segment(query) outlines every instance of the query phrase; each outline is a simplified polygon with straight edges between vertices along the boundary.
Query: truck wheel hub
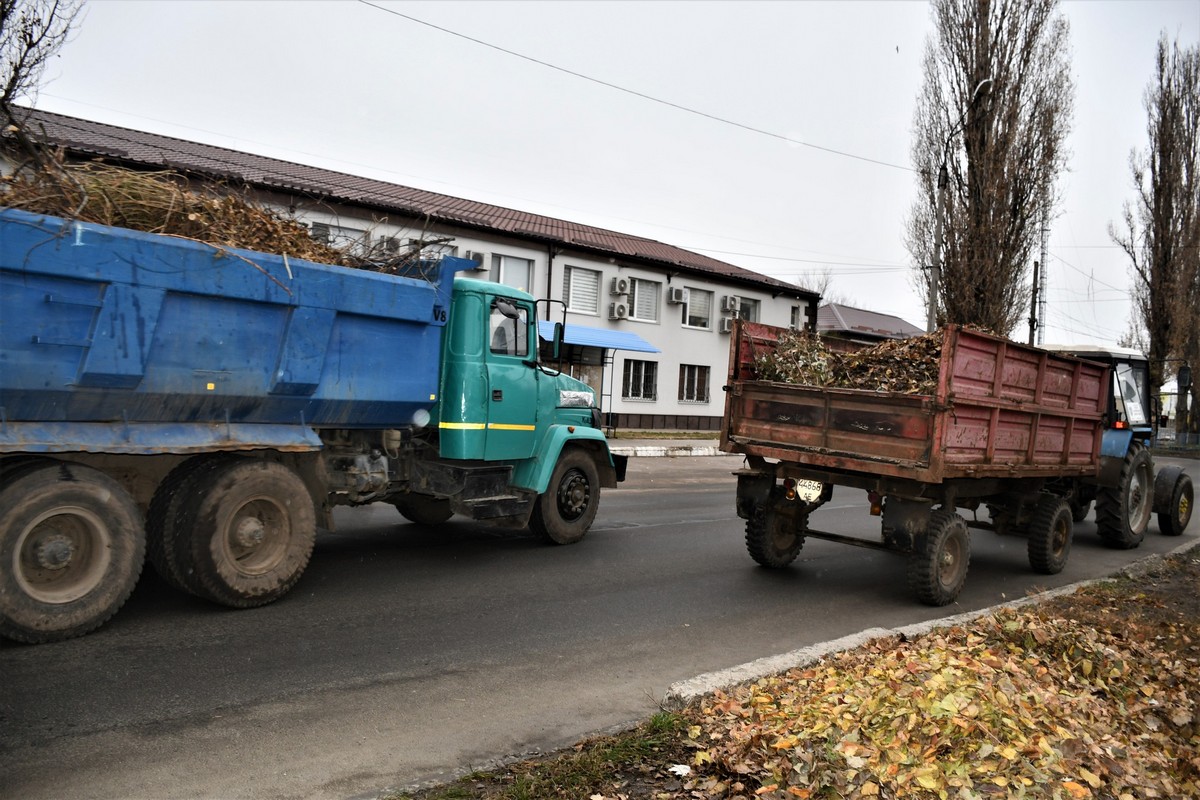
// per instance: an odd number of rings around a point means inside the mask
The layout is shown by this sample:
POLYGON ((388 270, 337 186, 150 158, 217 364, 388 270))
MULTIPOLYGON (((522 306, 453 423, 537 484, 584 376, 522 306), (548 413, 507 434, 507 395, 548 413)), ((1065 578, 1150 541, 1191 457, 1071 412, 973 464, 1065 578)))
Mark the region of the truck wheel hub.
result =
POLYGON ((238 522, 235 532, 235 539, 238 545, 244 548, 253 548, 262 544, 266 537, 266 530, 261 520, 254 517, 245 517, 238 522))
POLYGON ((70 564, 75 552, 75 545, 71 538, 63 534, 52 534, 44 538, 37 544, 34 554, 37 565, 42 569, 55 571, 64 569, 70 564))

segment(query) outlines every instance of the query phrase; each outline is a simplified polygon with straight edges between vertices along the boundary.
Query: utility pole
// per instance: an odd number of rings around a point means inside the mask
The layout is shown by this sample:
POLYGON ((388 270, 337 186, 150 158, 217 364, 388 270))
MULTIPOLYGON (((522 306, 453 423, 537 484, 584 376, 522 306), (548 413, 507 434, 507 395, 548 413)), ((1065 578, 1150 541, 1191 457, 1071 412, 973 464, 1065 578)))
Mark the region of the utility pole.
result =
POLYGON ((945 211, 945 194, 948 183, 948 174, 943 157, 937 180, 935 238, 930 271, 930 280, 929 297, 926 332, 933 332, 937 325, 937 316, 938 300, 941 277, 942 252, 944 233, 945 211))
POLYGON ((1038 328, 1038 309, 1040 285, 1039 280, 1039 269, 1040 265, 1038 261, 1034 261, 1033 268, 1032 295, 1031 293, 1029 324, 1028 345, 1035 345, 1035 333, 1038 328))

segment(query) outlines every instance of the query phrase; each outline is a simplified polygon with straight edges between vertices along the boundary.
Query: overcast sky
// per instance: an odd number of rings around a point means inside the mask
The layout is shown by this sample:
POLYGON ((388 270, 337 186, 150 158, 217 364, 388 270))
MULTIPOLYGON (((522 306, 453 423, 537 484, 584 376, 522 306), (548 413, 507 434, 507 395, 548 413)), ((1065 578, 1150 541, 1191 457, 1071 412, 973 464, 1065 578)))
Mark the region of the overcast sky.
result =
MULTIPOLYGON (((925 314, 903 244, 903 224, 917 192, 909 157, 913 106, 922 80, 920 60, 932 24, 926 2, 736 1, 404 2, 207 0, 91 0, 73 38, 47 72, 36 105, 47 110, 271 156, 645 236, 706 254, 764 274, 808 286, 824 271, 832 274, 831 296, 924 326, 925 314)), ((1046 342, 1114 342, 1129 326, 1128 267, 1106 232, 1132 194, 1127 156, 1145 145, 1143 94, 1153 74, 1154 47, 1161 31, 1190 47, 1200 42, 1200 0, 1072 0, 1061 6, 1071 26, 1072 60, 1077 89, 1069 173, 1062 178, 1064 204, 1050 234, 1046 342)))

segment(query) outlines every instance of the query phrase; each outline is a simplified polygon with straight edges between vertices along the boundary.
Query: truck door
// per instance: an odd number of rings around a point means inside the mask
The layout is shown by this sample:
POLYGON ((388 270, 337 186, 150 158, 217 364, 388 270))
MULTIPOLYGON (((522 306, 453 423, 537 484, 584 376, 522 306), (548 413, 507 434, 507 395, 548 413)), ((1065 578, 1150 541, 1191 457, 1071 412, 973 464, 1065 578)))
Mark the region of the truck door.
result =
POLYGON ((511 299, 496 297, 491 302, 489 318, 489 344, 487 357, 488 407, 484 458, 491 460, 525 459, 532 456, 535 448, 538 410, 538 384, 541 373, 532 363, 536 356, 536 340, 532 331, 532 309, 511 299))

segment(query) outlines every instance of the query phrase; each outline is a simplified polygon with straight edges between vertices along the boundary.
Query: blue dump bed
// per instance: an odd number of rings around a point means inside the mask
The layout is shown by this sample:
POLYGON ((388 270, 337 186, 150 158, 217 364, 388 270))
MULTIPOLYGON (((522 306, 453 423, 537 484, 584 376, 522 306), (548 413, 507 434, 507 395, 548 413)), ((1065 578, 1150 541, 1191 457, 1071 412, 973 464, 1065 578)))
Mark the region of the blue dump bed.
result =
POLYGON ((219 446, 319 447, 312 428, 380 428, 406 426, 436 404, 441 332, 447 317, 455 271, 471 264, 458 259, 422 263, 410 278, 326 265, 0 208, 0 451, 81 449, 108 452, 182 452, 219 446))

